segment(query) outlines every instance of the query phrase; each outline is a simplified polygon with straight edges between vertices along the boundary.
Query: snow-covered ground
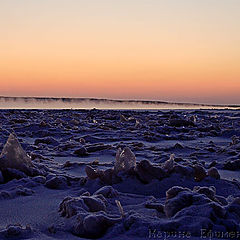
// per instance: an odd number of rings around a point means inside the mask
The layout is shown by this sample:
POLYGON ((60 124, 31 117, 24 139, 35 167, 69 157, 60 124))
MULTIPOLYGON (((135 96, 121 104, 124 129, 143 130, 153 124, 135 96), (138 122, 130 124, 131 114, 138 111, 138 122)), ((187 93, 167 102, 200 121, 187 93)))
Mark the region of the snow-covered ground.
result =
POLYGON ((166 110, 162 111, 104 110, 91 109, 93 110, 0 110, 0 239, 123 239, 240 239, 240 121, 240 112, 236 110, 166 110))

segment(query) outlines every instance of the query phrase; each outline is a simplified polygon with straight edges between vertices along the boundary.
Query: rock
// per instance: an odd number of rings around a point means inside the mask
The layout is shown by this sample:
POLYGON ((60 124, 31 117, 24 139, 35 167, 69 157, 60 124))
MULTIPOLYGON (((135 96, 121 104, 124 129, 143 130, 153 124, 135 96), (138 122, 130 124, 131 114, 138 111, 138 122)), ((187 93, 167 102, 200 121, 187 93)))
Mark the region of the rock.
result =
POLYGON ((102 182, 106 184, 111 185, 113 184, 113 179, 115 175, 116 178, 115 173, 113 169, 106 169, 105 171, 101 171, 97 172, 99 173, 99 178, 102 182))
POLYGON ((44 184, 46 181, 46 177, 42 176, 35 176, 37 177, 33 177, 32 180, 38 183, 44 184))
POLYGON ((69 121, 69 124, 74 125, 79 125, 80 123, 78 120, 74 119, 73 119, 69 121))
POLYGON ((173 149, 177 150, 181 150, 185 148, 179 143, 176 143, 173 148, 173 149))
POLYGON ((190 191, 190 189, 188 188, 184 188, 179 186, 175 186, 171 188, 166 192, 166 200, 168 200, 172 198, 173 198, 178 195, 179 192, 186 191, 190 191))
POLYGON ((67 197, 60 203, 59 210, 60 211, 62 216, 68 218, 78 214, 78 213, 85 212, 85 213, 89 212, 93 212, 106 211, 106 206, 100 196, 88 196, 72 197, 68 196, 70 197, 67 197))
POLYGON ((170 119, 169 121, 169 125, 172 126, 177 127, 181 127, 185 126, 183 127, 195 126, 194 122, 188 120, 180 119, 170 119))
POLYGON ((145 207, 150 209, 154 209, 158 211, 159 212, 163 213, 164 211, 164 205, 160 203, 151 202, 147 202, 146 204, 145 202, 145 207))
POLYGON ((185 177, 193 177, 194 175, 194 170, 193 168, 188 166, 184 166, 180 164, 178 164, 173 167, 173 172, 176 173, 180 174, 185 177))
POLYGON ((52 145, 55 146, 59 145, 58 141, 55 139, 51 137, 46 137, 44 138, 40 138, 35 140, 34 144, 37 145, 41 143, 42 144, 52 145))
POLYGON ((172 217, 178 212, 182 209, 187 207, 191 205, 192 203, 193 194, 189 191, 182 190, 178 192, 178 193, 175 197, 169 198, 166 201, 164 208, 164 211, 166 215, 168 218, 172 217))
POLYGON ((228 161, 225 163, 224 164, 223 168, 227 170, 230 170, 235 171, 240 169, 240 159, 238 160, 228 161))
POLYGON ((196 186, 193 188, 193 192, 194 192, 198 193, 203 194, 209 198, 209 199, 214 200, 215 200, 216 188, 214 186, 208 187, 204 187, 196 186))
POLYGON ((7 168, 3 170, 2 169, 2 173, 5 181, 7 182, 13 179, 16 179, 27 178, 27 175, 23 172, 19 170, 11 168, 7 168))
POLYGON ((52 178, 46 181, 45 185, 47 188, 54 189, 63 189, 67 187, 67 179, 65 177, 61 176, 55 176, 57 177, 52 177, 52 178))
POLYGON ((74 154, 78 155, 80 157, 88 156, 89 154, 87 150, 87 149, 83 146, 78 149, 74 151, 74 154))
POLYGON ((83 211, 87 212, 88 211, 88 207, 87 206, 84 202, 84 200, 80 197, 73 197, 67 196, 69 197, 64 198, 62 202, 60 203, 59 207, 59 211, 61 214, 61 216, 69 218, 77 214, 78 214, 79 211, 83 211))
POLYGON ((141 160, 137 165, 135 169, 135 171, 139 179, 144 183, 149 183, 154 179, 158 179, 160 180, 167 176, 166 172, 160 167, 158 166, 154 166, 147 160, 141 160))
POLYGON ((129 147, 126 147, 122 150, 120 147, 117 151, 116 155, 116 159, 114 167, 114 171, 117 173, 121 171, 127 171, 131 168, 136 166, 136 158, 134 154, 130 149, 129 147))
POLYGON ((93 168, 92 167, 87 165, 85 168, 85 172, 86 172, 88 178, 93 180, 94 179, 98 178, 99 176, 98 172, 93 168))
POLYGON ((0 170, 3 170, 9 168, 16 169, 21 171, 26 172, 26 169, 30 167, 33 167, 31 160, 31 159, 26 153, 21 146, 16 137, 12 134, 11 133, 7 141, 7 142, 3 148, 2 152, 0 156, 0 170))
POLYGON ((198 165, 195 165, 194 168, 194 177, 195 181, 199 181, 198 182, 203 180, 207 175, 205 170, 202 166, 198 165))
POLYGON ((0 184, 3 183, 4 183, 4 179, 1 171, 0 169, 0 184))
POLYGON ((111 186, 105 186, 97 190, 94 194, 95 195, 97 195, 102 194, 104 197, 109 198, 113 198, 118 196, 118 191, 116 190, 111 186))
POLYGON ((111 147, 111 145, 101 144, 95 144, 87 146, 86 147, 88 153, 100 151, 108 149, 112 148, 111 147))
POLYGON ((106 211, 106 206, 105 204, 100 198, 92 196, 82 196, 82 198, 84 202, 87 206, 90 212, 106 211))
POLYGON ((75 225, 74 232, 75 234, 85 238, 92 238, 90 239, 102 237, 107 230, 108 228, 121 221, 121 218, 113 218, 103 214, 101 214, 91 215, 91 214, 86 216, 85 215, 84 219, 78 219, 78 221, 75 225))
POLYGON ((212 167, 208 170, 207 175, 209 176, 216 179, 220 179, 220 175, 217 169, 218 168, 212 167))

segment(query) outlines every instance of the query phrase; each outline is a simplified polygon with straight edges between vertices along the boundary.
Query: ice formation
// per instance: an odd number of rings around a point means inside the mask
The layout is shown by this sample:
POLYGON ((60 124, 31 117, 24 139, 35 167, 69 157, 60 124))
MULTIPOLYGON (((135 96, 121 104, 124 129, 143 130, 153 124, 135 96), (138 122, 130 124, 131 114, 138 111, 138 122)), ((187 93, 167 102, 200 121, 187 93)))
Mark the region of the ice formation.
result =
POLYGON ((174 165, 174 161, 175 155, 173 154, 171 154, 169 160, 166 161, 163 167, 163 169, 167 171, 167 172, 171 172, 169 171, 173 170, 174 165))
POLYGON ((7 142, 3 148, 2 152, 0 156, 0 169, 13 168, 18 169, 22 171, 25 171, 27 167, 32 167, 32 164, 31 159, 26 153, 21 146, 19 142, 15 136, 11 133, 7 141, 7 142))
POLYGON ((126 171, 127 171, 131 168, 136 166, 136 158, 134 154, 129 147, 126 147, 122 150, 120 147, 117 151, 116 156, 116 160, 114 168, 115 172, 126 171))

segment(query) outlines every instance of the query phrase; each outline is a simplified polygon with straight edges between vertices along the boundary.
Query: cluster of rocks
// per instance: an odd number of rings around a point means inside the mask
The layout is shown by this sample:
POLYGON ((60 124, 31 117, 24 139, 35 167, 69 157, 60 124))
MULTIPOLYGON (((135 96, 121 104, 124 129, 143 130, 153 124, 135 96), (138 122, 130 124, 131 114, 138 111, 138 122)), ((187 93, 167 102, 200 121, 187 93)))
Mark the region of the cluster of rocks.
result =
POLYGON ((113 200, 120 203, 122 199, 128 197, 130 202, 132 202, 131 198, 141 197, 118 192, 110 186, 105 186, 97 191, 92 195, 88 192, 84 192, 81 196, 75 197, 67 197, 60 203, 59 210, 61 214, 71 226, 72 233, 85 238, 99 238, 104 235, 106 238, 116 232, 126 235, 138 237, 146 237, 150 229, 157 229, 162 232, 166 231, 171 232, 187 232, 192 236, 200 237, 202 229, 221 232, 240 231, 239 223, 240 219, 240 198, 226 198, 216 194, 215 186, 207 187, 194 186, 193 190, 178 186, 174 186, 167 191, 165 200, 152 198, 141 204, 136 203, 129 208, 125 207, 124 214, 117 214, 116 210, 118 206, 115 206, 114 214, 109 210, 113 210, 113 200))
POLYGON ((71 222, 72 226, 72 232, 77 235, 82 237, 89 238, 97 238, 102 236, 106 232, 108 228, 121 221, 121 216, 113 215, 107 211, 107 207, 108 203, 107 198, 115 198, 119 193, 110 186, 105 186, 97 191, 92 195, 88 192, 83 193, 80 197, 67 197, 60 203, 59 210, 62 217, 69 218, 71 222))
POLYGON ((136 158, 133 152, 127 146, 123 149, 118 149, 116 156, 116 159, 114 167, 106 170, 101 170, 95 169, 90 166, 86 166, 85 171, 88 178, 92 180, 96 179, 100 179, 103 183, 111 185, 122 181, 123 176, 127 176, 136 177, 143 183, 150 183, 154 179, 162 180, 163 179, 170 176, 173 172, 181 175, 185 177, 189 177, 193 179, 198 182, 204 180, 208 176, 209 176, 215 179, 220 179, 220 175, 216 167, 212 167, 207 170, 201 165, 190 165, 192 164, 185 165, 175 162, 173 153, 169 159, 162 164, 153 164, 147 160, 142 160, 136 164, 136 158))

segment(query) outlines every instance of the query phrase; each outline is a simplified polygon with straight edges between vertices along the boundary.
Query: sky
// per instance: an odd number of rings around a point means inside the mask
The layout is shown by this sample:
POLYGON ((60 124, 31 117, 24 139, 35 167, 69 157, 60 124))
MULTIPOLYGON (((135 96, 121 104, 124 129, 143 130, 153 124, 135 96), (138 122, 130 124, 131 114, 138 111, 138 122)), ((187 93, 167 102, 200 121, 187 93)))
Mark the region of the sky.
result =
POLYGON ((119 99, 141 99, 203 103, 232 104, 240 104, 240 0, 84 0, 0 0, 0 95, 7 96, 43 96, 66 97, 89 97, 119 99))

